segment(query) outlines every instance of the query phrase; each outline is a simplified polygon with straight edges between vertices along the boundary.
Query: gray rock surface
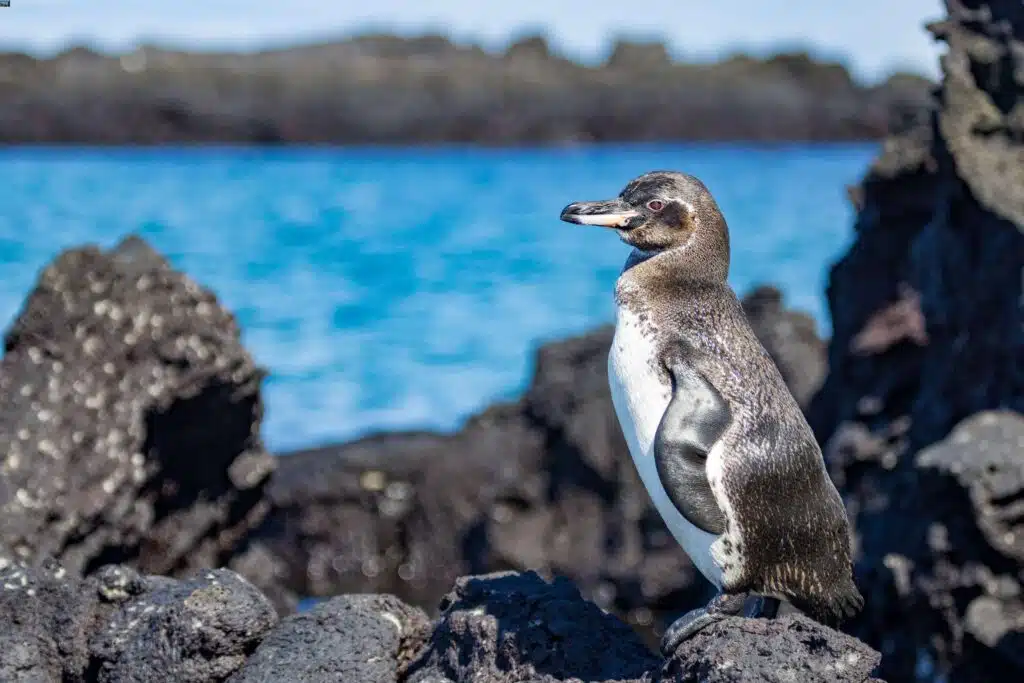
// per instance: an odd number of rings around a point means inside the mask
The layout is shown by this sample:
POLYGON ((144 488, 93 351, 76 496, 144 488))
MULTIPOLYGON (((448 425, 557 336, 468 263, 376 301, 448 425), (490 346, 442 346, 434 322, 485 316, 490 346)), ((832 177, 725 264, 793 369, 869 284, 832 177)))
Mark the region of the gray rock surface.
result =
POLYGON ((532 571, 523 574, 507 573, 460 578, 453 589, 442 601, 442 616, 425 650, 409 667, 407 683, 429 683, 447 681, 455 683, 482 683, 526 680, 541 683, 568 680, 601 681, 639 681, 659 663, 628 626, 582 598, 573 584, 563 578, 549 584, 532 571))
POLYGON ((397 683, 403 670, 425 643, 431 624, 421 610, 406 605, 391 595, 347 595, 334 598, 308 611, 285 618, 262 643, 229 683, 397 683))
POLYGON ((788 615, 774 620, 733 617, 712 625, 685 642, 654 678, 655 683, 866 683, 874 681, 873 674, 881 658, 880 654, 855 638, 826 628, 805 617, 788 615))
POLYGON ((869 682, 881 655, 857 640, 800 616, 774 620, 731 618, 713 626, 682 645, 668 661, 654 655, 624 623, 581 598, 573 583, 561 578, 548 583, 532 571, 460 578, 451 592, 442 600, 442 614, 426 647, 408 669, 408 683, 479 683, 523 681, 550 683, 557 681, 658 682, 843 683, 869 682))
POLYGON ((95 675, 97 683, 148 683, 154 681, 173 681, 177 683, 204 683, 224 680, 239 668, 277 621, 277 614, 268 599, 243 578, 227 570, 202 571, 181 581, 160 577, 145 577, 126 567, 108 566, 87 582, 87 586, 96 585, 101 601, 111 605, 90 639, 90 676, 95 675))
POLYGON ((67 251, 47 266, 7 335, 0 373, 0 540, 20 558, 55 558, 71 573, 84 573, 110 563, 131 562, 150 573, 174 573, 223 564, 266 511, 261 491, 275 463, 262 447, 259 432, 261 412, 260 383, 264 374, 241 345, 237 323, 211 293, 171 267, 141 240, 131 237, 107 253, 91 246, 67 251))
POLYGON ((0 679, 6 683, 148 683, 154 681, 205 683, 224 680, 237 670, 278 619, 270 602, 252 585, 231 571, 219 570, 200 572, 184 580, 141 575, 128 567, 109 565, 87 579, 75 577, 51 560, 33 566, 4 555, 0 560, 0 641, 0 679))
POLYGON ((1024 680, 1024 555, 1024 415, 1010 411, 990 411, 977 414, 960 423, 946 439, 920 452, 915 459, 919 484, 926 499, 943 503, 935 506, 927 536, 928 560, 912 568, 909 578, 911 590, 928 596, 928 613, 932 639, 938 643, 938 661, 951 669, 950 681, 1024 680))
POLYGON ((441 602, 441 618, 431 623, 423 612, 389 595, 341 595, 279 622, 269 600, 245 579, 227 570, 202 571, 180 580, 144 575, 121 565, 108 565, 84 579, 71 575, 54 562, 31 565, 4 557, 0 565, 0 679, 6 683, 342 683, 456 683, 590 681, 645 683, 674 680, 777 682, 782 681, 864 681, 879 655, 851 638, 802 618, 770 623, 761 620, 731 619, 686 645, 667 661, 655 656, 629 626, 583 598, 568 579, 543 580, 538 574, 505 572, 459 578, 441 602))
POLYGON ((70 576, 56 562, 48 561, 32 568, 13 559, 7 551, 0 554, 0 681, 15 683, 44 683, 81 680, 90 668, 89 629, 99 606, 99 595, 95 590, 83 589, 80 581, 70 576))

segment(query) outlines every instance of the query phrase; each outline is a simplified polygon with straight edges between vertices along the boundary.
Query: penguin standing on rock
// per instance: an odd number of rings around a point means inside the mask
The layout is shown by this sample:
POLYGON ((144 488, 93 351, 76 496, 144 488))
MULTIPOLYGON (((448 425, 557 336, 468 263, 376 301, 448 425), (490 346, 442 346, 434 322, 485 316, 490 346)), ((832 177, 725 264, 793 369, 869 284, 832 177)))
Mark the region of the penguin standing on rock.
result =
POLYGON ((701 572, 720 592, 707 606, 689 612, 668 627, 661 644, 666 657, 700 629, 727 616, 742 614, 749 597, 753 605, 748 615, 774 618, 782 600, 826 625, 857 614, 864 602, 852 579, 851 534, 842 501, 825 468, 822 454, 802 413, 774 363, 755 336, 727 279, 730 253, 727 225, 715 201, 700 179, 680 172, 650 172, 630 182, 615 200, 571 203, 561 214, 562 221, 611 228, 633 249, 616 284, 617 322, 608 365, 613 404, 637 470, 663 520, 701 572))

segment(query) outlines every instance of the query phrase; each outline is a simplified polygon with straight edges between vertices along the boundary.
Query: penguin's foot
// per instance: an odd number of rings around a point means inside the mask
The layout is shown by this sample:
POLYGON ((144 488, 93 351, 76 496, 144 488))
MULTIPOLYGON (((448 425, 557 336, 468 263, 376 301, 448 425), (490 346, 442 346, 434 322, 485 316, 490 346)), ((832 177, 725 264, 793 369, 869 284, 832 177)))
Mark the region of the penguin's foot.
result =
POLYGON ((734 616, 741 613, 747 598, 747 593, 731 594, 722 593, 713 598, 705 607, 692 610, 678 619, 669 626, 664 635, 661 642, 661 651, 664 657, 670 657, 682 643, 706 627, 729 616, 734 616))
POLYGON ((756 596, 751 602, 750 606, 745 613, 745 616, 752 618, 759 618, 772 619, 778 616, 781 603, 779 599, 771 597, 761 596, 756 596))

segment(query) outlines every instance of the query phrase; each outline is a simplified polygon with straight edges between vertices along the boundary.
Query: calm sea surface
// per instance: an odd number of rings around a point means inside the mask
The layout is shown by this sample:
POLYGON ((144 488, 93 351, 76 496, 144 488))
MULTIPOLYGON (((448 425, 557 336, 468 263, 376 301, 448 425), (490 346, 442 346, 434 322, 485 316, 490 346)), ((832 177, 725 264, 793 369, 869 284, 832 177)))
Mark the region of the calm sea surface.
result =
POLYGON ((612 318, 611 288, 628 250, 611 232, 558 222, 559 211, 570 201, 611 197, 631 178, 651 169, 680 169, 699 175, 714 193, 731 226, 733 254, 731 282, 740 294, 761 281, 779 284, 792 304, 814 314, 823 332, 829 331, 822 290, 827 269, 851 238, 852 217, 843 186, 857 181, 877 150, 873 145, 760 148, 661 145, 550 150, 154 150, 0 149, 0 324, 10 324, 41 268, 62 248, 89 242, 110 246, 127 233, 139 232, 195 279, 212 288, 240 320, 248 348, 269 370, 265 438, 272 449, 287 449, 353 437, 376 429, 422 427, 453 429, 469 414, 497 398, 514 397, 529 379, 533 349, 543 341, 581 332, 612 318))

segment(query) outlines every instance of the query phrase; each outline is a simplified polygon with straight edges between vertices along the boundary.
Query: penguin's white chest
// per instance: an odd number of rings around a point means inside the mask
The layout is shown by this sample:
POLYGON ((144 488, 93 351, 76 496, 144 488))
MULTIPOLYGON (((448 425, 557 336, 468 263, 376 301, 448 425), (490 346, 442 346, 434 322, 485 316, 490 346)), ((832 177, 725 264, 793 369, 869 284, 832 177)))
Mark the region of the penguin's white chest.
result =
POLYGON ((668 496, 657 471, 653 451, 655 436, 663 415, 671 399, 671 387, 657 373, 656 347, 650 333, 635 313, 624 307, 619 307, 615 333, 609 356, 608 373, 613 404, 627 444, 640 477, 668 528, 704 576, 716 586, 721 588, 722 572, 712 557, 711 546, 717 537, 696 527, 682 516, 668 496))

